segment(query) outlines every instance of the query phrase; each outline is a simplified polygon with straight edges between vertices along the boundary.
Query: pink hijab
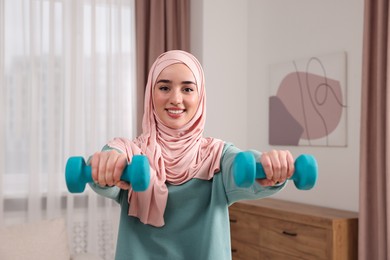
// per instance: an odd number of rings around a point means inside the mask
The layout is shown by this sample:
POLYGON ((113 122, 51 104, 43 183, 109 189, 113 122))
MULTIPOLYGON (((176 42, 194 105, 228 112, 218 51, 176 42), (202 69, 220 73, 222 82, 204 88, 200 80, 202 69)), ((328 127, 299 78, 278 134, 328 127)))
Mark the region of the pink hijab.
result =
POLYGON ((134 154, 143 154, 147 156, 151 167, 151 177, 150 184, 147 190, 143 192, 134 192, 131 188, 129 192, 129 215, 137 217, 144 223, 159 227, 164 226, 164 213, 166 206, 168 194, 166 182, 175 185, 180 185, 194 178, 209 180, 219 171, 221 157, 224 144, 221 140, 203 137, 206 114, 206 97, 203 70, 198 60, 192 55, 186 52, 178 50, 174 50, 161 54, 151 67, 146 87, 144 113, 142 126, 143 132, 139 137, 132 141, 122 138, 117 138, 107 144, 111 147, 118 149, 127 154, 129 163, 134 154), (183 63, 191 70, 196 80, 199 96, 199 104, 196 114, 186 125, 179 129, 172 129, 164 125, 154 112, 153 98, 154 86, 159 75, 166 67, 177 63, 183 63))

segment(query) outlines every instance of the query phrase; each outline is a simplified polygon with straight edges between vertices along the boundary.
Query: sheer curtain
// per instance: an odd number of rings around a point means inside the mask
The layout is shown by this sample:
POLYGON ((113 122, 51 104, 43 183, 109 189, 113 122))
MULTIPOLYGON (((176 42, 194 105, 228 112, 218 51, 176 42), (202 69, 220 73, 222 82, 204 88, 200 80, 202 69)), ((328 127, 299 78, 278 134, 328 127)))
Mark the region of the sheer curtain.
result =
POLYGON ((99 197, 88 188, 81 194, 71 194, 67 192, 64 177, 64 170, 67 158, 71 156, 82 156, 86 158, 94 152, 100 150, 109 139, 118 136, 134 137, 136 133, 135 62, 135 44, 134 5, 133 0, 0 0, 0 144, 0 226, 60 217, 64 217, 67 221, 71 248, 73 252, 91 252, 99 255, 104 259, 112 259, 115 248, 118 207, 111 201, 99 197))

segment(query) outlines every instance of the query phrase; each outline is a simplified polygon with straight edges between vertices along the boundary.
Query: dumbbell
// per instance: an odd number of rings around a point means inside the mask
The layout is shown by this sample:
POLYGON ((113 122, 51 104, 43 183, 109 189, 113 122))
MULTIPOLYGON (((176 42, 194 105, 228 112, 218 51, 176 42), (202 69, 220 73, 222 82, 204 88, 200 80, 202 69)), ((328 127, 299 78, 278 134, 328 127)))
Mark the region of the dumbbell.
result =
MULTIPOLYGON (((84 158, 76 156, 77 157, 70 157, 67 162, 66 166, 65 173, 66 182, 68 190, 72 193, 80 193, 84 191, 86 184, 93 181, 92 176, 91 166, 86 165, 84 158)), ((150 168, 148 160, 146 156, 142 155, 134 155, 132 158, 132 162, 126 166, 122 173, 121 180, 131 183, 133 190, 137 192, 144 191, 148 188, 150 180, 150 168)))
MULTIPOLYGON (((236 185, 240 187, 248 187, 252 185, 256 179, 265 179, 266 175, 261 163, 255 161, 254 155, 250 152, 241 152, 236 155, 233 164, 233 175, 236 185)), ((298 156, 294 164, 295 170, 292 177, 288 179, 295 181, 294 182, 296 187, 301 190, 308 190, 314 187, 317 181, 318 175, 318 167, 316 159, 311 155, 303 154, 298 156)))

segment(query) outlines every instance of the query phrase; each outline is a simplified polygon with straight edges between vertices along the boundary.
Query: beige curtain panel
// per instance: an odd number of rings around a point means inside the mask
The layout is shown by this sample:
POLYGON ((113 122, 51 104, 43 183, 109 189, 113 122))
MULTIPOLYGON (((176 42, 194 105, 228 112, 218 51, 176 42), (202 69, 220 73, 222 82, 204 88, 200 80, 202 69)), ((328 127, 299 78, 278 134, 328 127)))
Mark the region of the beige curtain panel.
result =
POLYGON ((390 182, 389 167, 389 144, 390 116, 389 79, 389 4, 388 0, 365 0, 363 57, 361 133, 360 191, 359 226, 359 260, 381 260, 390 259, 390 242, 389 221, 390 199, 389 186, 390 182))
MULTIPOLYGON (((148 72, 154 60, 162 53, 169 50, 178 49, 189 51, 190 47, 190 38, 189 34, 190 26, 190 0, 135 0, 136 18, 136 38, 137 90, 137 100, 142 101, 144 96, 144 90, 146 83, 148 72)), ((143 110, 143 101, 138 103, 138 120, 138 133, 141 133, 141 126, 143 110)))

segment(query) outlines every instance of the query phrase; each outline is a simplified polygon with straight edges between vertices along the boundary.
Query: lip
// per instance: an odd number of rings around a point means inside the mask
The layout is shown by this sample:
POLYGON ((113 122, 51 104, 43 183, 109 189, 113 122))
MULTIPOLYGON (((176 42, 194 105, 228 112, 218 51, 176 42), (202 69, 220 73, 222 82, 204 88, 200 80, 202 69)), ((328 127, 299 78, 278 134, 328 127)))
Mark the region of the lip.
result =
POLYGON ((166 109, 165 109, 170 117, 174 118, 178 118, 181 117, 186 110, 185 109, 175 108, 168 108, 166 109))

